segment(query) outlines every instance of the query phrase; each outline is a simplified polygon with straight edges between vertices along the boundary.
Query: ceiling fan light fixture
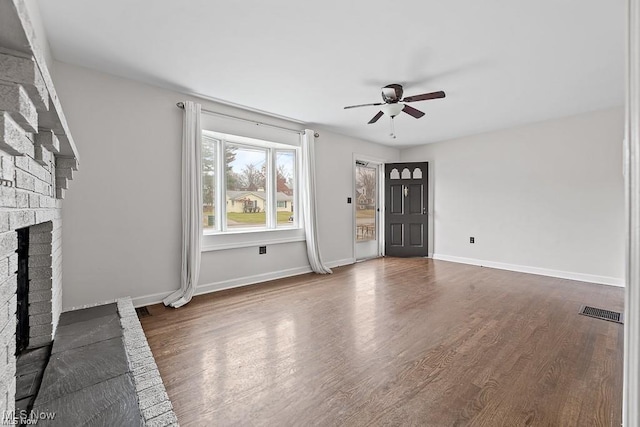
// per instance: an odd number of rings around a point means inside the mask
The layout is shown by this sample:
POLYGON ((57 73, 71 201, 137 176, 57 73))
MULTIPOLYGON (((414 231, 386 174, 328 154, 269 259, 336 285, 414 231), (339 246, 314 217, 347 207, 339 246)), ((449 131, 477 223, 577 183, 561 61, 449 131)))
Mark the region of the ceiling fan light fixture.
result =
POLYGON ((387 115, 392 118, 396 116, 402 112, 404 105, 400 103, 394 103, 390 104, 386 104, 381 107, 382 111, 387 115))

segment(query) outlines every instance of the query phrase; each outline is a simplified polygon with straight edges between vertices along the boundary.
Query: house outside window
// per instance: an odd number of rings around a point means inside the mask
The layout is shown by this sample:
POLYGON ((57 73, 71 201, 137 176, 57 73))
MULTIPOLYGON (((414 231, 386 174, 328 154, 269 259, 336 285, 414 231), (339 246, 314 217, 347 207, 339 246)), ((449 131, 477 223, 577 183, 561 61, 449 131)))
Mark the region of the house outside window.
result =
POLYGON ((203 130, 202 146, 203 200, 203 234, 217 234, 299 228, 298 222, 294 212, 297 196, 299 148, 291 145, 211 131, 203 130))

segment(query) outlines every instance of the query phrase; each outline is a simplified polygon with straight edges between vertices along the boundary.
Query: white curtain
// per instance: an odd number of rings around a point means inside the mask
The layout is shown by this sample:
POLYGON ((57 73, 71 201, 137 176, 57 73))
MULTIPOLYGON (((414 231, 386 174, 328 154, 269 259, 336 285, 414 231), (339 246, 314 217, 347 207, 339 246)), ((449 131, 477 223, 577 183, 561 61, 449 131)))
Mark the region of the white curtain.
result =
POLYGON ((303 220, 305 232, 308 257, 310 265, 313 271, 320 274, 332 273, 332 271, 322 262, 318 244, 317 225, 316 199, 315 166, 315 142, 314 131, 306 129, 302 137, 302 185, 301 198, 303 214, 303 220))
POLYGON ((182 144, 182 251, 181 288, 167 297, 163 301, 165 305, 177 308, 189 302, 193 296, 199 277, 201 254, 202 225, 201 141, 202 137, 201 128, 201 105, 190 101, 184 101, 183 139, 182 144))

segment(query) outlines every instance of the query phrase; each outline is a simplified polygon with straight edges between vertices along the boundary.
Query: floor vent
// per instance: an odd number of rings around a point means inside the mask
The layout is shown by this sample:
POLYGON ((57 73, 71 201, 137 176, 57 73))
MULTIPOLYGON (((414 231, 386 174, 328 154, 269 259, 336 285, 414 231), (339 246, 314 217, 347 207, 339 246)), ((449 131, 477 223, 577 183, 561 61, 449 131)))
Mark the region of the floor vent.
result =
POLYGON ((144 307, 140 307, 135 309, 138 317, 139 318, 151 316, 151 314, 146 306, 144 307))
POLYGON ((581 306, 579 314, 613 322, 619 323, 623 324, 623 314, 619 312, 612 311, 593 307, 587 306, 581 306))

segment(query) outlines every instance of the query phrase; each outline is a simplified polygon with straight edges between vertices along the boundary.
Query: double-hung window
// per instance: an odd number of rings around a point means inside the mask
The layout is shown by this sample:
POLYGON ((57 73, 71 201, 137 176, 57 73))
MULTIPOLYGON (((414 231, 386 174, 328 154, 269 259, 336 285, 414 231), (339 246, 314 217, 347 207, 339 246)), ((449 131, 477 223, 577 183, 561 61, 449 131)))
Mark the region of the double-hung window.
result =
POLYGON ((204 234, 219 234, 294 229, 299 228, 298 199, 299 146, 209 130, 202 130, 202 152, 203 230, 204 234))

